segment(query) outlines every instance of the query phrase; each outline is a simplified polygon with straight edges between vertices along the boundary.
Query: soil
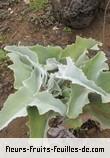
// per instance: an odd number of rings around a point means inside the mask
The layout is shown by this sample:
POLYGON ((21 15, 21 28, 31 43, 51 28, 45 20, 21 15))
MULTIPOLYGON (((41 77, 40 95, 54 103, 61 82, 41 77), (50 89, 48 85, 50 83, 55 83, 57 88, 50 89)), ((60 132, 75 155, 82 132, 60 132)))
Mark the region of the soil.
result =
MULTIPOLYGON (((51 7, 49 4, 49 7, 44 9, 44 10, 37 11, 33 10, 21 0, 0 0, 0 48, 2 48, 6 45, 10 45, 14 44, 18 45, 33 45, 37 43, 44 45, 59 45, 63 47, 68 44, 70 44, 74 42, 76 38, 76 34, 77 35, 84 37, 91 37, 99 41, 104 41, 104 45, 103 47, 108 56, 110 57, 110 17, 109 10, 106 16, 106 23, 104 35, 104 39, 103 36, 103 30, 104 16, 103 9, 102 9, 98 12, 96 17, 90 26, 84 29, 75 30, 75 29, 69 31, 65 30, 65 26, 62 25, 55 21, 54 17, 50 14, 51 7)), ((13 93, 14 91, 13 85, 14 79, 12 71, 7 68, 8 65, 11 64, 9 60, 4 61, 0 62, 0 107, 2 108, 5 101, 10 93, 13 93)), ((11 123, 4 129, 0 132, 0 138, 3 137, 17 137, 19 138, 28 137, 27 132, 27 128, 25 124, 27 119, 28 118, 20 118, 15 120, 11 123)), ((103 131, 92 128, 86 131, 86 135, 86 136, 80 133, 85 130, 81 127, 80 131, 75 133, 79 133, 79 135, 75 134, 74 130, 74 135, 78 137, 110 137, 110 131, 108 130, 103 130, 103 131)), ((70 131, 65 131, 65 129, 61 127, 61 131, 62 129, 64 134, 67 133, 69 137, 70 135, 73 136, 70 131)))

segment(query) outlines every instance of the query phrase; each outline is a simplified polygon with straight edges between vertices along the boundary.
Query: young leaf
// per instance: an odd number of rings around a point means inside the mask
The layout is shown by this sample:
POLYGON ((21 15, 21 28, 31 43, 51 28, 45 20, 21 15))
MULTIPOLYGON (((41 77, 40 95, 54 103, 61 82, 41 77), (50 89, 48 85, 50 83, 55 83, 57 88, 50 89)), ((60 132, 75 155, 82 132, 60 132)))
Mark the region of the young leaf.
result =
POLYGON ((47 88, 50 93, 54 95, 53 96, 57 97, 62 95, 62 89, 60 87, 60 83, 61 81, 60 80, 56 80, 55 76, 52 74, 51 74, 47 84, 47 88))

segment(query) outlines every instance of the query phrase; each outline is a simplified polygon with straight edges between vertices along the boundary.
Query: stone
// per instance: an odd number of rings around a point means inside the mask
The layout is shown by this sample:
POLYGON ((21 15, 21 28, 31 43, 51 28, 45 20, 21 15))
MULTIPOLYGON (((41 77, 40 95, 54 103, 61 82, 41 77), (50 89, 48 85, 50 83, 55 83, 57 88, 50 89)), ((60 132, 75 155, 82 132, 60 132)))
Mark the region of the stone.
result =
POLYGON ((85 27, 89 26, 95 17, 97 13, 100 3, 103 0, 50 0, 51 2, 52 7, 52 11, 54 16, 59 22, 64 24, 66 26, 77 29, 85 28, 85 27))

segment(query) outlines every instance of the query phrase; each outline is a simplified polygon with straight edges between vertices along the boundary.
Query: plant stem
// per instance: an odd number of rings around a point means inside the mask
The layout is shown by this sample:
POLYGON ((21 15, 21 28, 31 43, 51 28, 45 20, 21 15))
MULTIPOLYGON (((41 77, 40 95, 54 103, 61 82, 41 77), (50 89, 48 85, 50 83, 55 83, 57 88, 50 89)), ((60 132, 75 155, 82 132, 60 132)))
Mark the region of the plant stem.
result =
POLYGON ((45 130, 48 118, 47 114, 43 115, 39 115, 39 113, 37 109, 37 107, 33 106, 35 107, 28 107, 27 109, 29 120, 28 125, 30 132, 30 137, 33 138, 44 138, 45 134, 44 136, 45 133, 45 130))

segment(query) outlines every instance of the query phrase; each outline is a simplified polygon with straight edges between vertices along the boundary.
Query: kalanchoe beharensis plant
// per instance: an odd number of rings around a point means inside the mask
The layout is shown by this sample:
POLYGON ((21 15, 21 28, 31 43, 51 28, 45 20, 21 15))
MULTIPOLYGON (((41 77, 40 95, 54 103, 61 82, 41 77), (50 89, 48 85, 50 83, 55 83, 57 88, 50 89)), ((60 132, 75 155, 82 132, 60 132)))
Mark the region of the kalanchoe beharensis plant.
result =
POLYGON ((10 95, 6 101, 3 108, 0 112, 0 129, 1 129, 7 126, 9 122, 18 117, 25 116, 29 115, 29 120, 28 125, 30 129, 30 137, 44 137, 48 126, 48 119, 53 116, 60 115, 64 117, 64 124, 67 124, 66 127, 74 127, 79 126, 83 117, 82 116, 83 114, 88 113, 96 120, 97 120, 101 123, 102 127, 110 127, 110 73, 109 68, 107 62, 106 64, 107 59, 104 52, 100 51, 99 47, 100 43, 92 39, 87 39, 79 37, 78 36, 75 43, 64 48, 53 46, 44 47, 39 45, 29 47, 23 46, 6 46, 5 49, 9 58, 14 62, 9 68, 13 70, 15 79, 14 86, 16 90, 15 93, 10 95), (98 52, 91 58, 88 57, 89 50, 98 52))

